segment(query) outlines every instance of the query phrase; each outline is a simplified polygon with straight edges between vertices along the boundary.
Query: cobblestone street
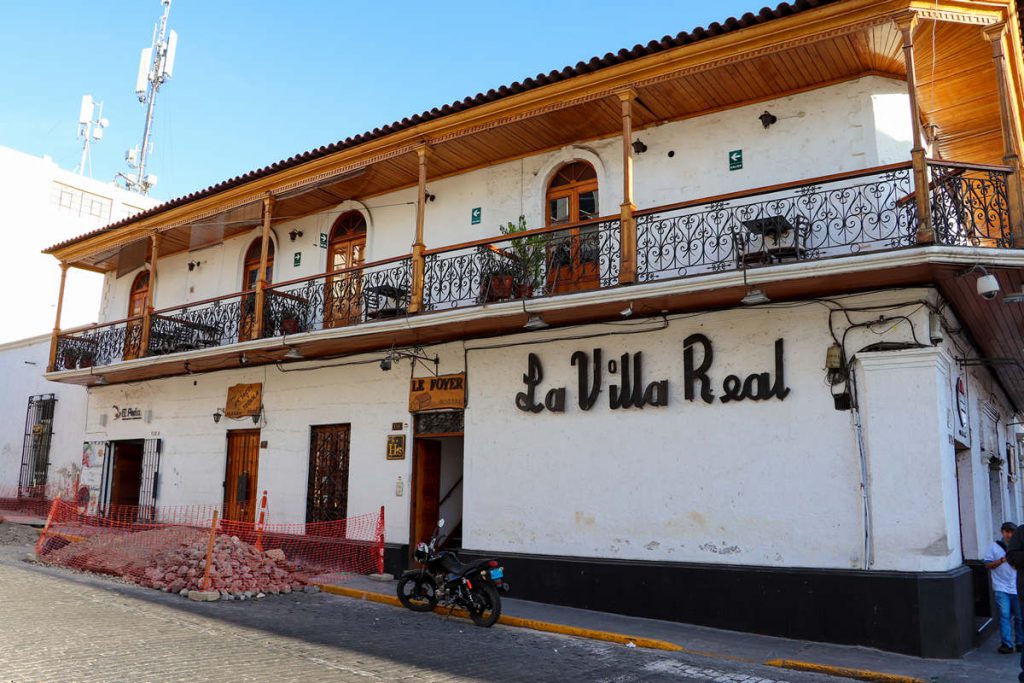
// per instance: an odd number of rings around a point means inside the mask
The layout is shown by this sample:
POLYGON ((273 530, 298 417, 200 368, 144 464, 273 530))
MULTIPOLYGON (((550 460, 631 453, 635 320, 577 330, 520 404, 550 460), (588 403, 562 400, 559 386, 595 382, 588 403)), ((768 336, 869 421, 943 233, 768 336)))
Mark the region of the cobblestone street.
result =
POLYGON ((746 663, 639 649, 500 626, 483 630, 461 620, 412 613, 389 606, 321 594, 280 596, 253 602, 198 603, 102 578, 47 568, 23 562, 28 546, 0 547, 0 681, 156 681, 496 681, 685 681, 821 683, 840 679, 786 671, 746 663))

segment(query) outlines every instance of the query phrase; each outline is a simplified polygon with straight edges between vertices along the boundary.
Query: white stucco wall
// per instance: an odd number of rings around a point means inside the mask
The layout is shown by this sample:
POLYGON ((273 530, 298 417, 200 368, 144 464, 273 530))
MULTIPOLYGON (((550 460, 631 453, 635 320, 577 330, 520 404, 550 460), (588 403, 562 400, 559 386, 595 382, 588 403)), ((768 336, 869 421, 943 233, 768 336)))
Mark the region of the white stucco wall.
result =
MULTIPOLYGON (((673 317, 666 328, 655 318, 465 342, 430 348, 441 357, 441 373, 460 372, 468 359, 469 389, 464 445, 463 532, 465 547, 494 551, 630 559, 800 567, 863 568, 865 523, 853 412, 835 410, 823 367, 831 343, 826 304, 807 302, 673 317), (717 397, 726 374, 774 373, 774 341, 783 338, 787 399, 708 404, 683 398, 683 341, 696 332, 709 337, 715 356, 709 373, 717 397), (608 405, 610 386, 619 382, 606 363, 642 351, 645 381, 669 380, 669 405, 613 410, 608 405), (543 388, 567 388, 566 412, 525 413, 514 406, 532 352, 543 362, 543 388), (605 387, 590 412, 579 409, 576 369, 569 364, 572 352, 603 349, 605 387)), ((251 420, 213 422, 212 412, 223 407, 228 386, 242 382, 264 383, 259 489, 268 489, 273 522, 304 521, 310 425, 351 423, 349 515, 371 513, 385 505, 388 542, 407 543, 412 440, 405 461, 386 461, 385 442, 393 422, 413 423, 408 412, 408 366, 404 361, 385 373, 378 366, 379 354, 341 360, 243 369, 92 389, 88 440, 162 437, 160 505, 215 504, 222 501, 227 429, 253 427, 251 420), (114 404, 150 411, 151 422, 100 421, 114 404)), ((928 343, 928 309, 920 302, 936 300, 934 292, 921 289, 840 298, 846 307, 876 307, 849 313, 852 323, 867 323, 883 313, 901 321, 853 329, 845 336, 848 355, 863 354, 858 377, 872 508, 871 569, 941 571, 960 564, 956 483, 945 426, 950 355, 943 346, 905 351, 866 351, 876 342, 928 343)), ((832 320, 840 336, 848 323, 844 314, 832 320)))
POLYGON ((45 381, 42 376, 48 362, 50 339, 48 335, 0 345, 0 372, 5 386, 0 395, 0 457, 0 490, 18 486, 22 459, 28 401, 33 396, 53 393, 57 400, 54 411, 48 482, 52 484, 64 484, 64 472, 70 473, 69 466, 80 464, 88 398, 86 390, 79 386, 45 381))
MULTIPOLYGON (((641 209, 908 160, 911 143, 906 88, 903 82, 872 76, 786 97, 642 129, 636 134, 649 148, 634 159, 635 203, 641 209), (743 151, 743 169, 730 172, 727 154, 736 148, 743 151), (767 109, 780 119, 766 130, 757 117, 767 109)), ((618 214, 622 198, 621 140, 616 137, 582 143, 438 180, 428 180, 427 190, 437 198, 426 207, 424 232, 426 247, 435 248, 499 234, 499 227, 524 215, 530 228, 544 226, 544 198, 550 178, 562 164, 578 159, 592 163, 598 175, 600 215, 618 214), (471 224, 471 211, 479 206, 483 214, 479 225, 471 224)), ((276 251, 273 279, 278 282, 325 272, 327 251, 319 246, 319 234, 328 234, 336 218, 348 210, 362 210, 368 224, 366 256, 367 262, 408 254, 414 238, 416 192, 414 187, 360 201, 347 201, 324 212, 276 225, 274 232, 276 251), (295 228, 304 234, 292 243, 287 234, 295 228), (294 253, 301 252, 301 266, 293 266, 294 253)), ((259 232, 257 228, 217 246, 160 260, 155 304, 159 309, 239 291, 244 252, 259 232), (188 272, 187 262, 200 260, 199 268, 188 272)), ((103 320, 124 318, 133 273, 117 279, 108 274, 104 293, 103 320)))

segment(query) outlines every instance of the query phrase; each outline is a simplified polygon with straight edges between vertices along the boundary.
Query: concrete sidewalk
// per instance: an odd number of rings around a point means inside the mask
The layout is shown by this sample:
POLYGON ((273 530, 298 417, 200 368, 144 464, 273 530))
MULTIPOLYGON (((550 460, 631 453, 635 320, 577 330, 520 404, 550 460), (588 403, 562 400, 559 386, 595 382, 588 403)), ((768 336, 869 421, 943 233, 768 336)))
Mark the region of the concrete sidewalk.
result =
MULTIPOLYGON (((844 674, 852 678, 859 672, 865 675, 859 680, 900 681, 920 680, 945 683, 991 681, 1008 682, 1018 680, 1020 655, 997 655, 998 635, 958 660, 926 659, 890 653, 868 648, 801 641, 611 614, 502 597, 503 616, 565 626, 571 629, 630 636, 634 639, 649 639, 674 645, 687 652, 710 657, 780 665, 783 661, 797 666, 801 663, 808 666, 804 670, 844 676, 842 669, 850 669, 844 674), (866 676, 866 671, 886 674, 890 678, 866 676)), ((351 598, 360 593, 394 597, 396 582, 381 582, 358 576, 347 579, 341 586, 351 598)))

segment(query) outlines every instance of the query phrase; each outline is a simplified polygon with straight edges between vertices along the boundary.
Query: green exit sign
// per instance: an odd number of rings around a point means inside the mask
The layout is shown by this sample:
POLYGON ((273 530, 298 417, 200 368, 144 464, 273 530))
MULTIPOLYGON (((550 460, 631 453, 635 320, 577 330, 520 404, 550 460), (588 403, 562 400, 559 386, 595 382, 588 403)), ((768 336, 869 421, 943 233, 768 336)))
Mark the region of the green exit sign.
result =
POLYGON ((302 252, 294 252, 293 259, 293 267, 299 267, 301 264, 302 252))
POLYGON ((471 210, 471 224, 476 225, 481 223, 482 217, 482 207, 476 207, 471 210))
POLYGON ((743 167, 743 154, 742 150, 733 150, 728 153, 729 170, 732 171, 741 170, 743 167))

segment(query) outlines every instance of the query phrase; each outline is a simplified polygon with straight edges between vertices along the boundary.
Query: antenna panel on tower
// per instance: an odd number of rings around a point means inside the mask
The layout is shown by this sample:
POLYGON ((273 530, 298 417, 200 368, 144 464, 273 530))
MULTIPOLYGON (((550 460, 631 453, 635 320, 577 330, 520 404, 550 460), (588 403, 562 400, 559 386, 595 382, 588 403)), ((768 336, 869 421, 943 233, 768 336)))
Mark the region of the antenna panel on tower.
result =
POLYGON ((94 103, 91 95, 84 95, 82 98, 80 110, 79 121, 80 124, 88 124, 92 119, 94 111, 94 103))
POLYGON ((165 55, 163 62, 163 75, 166 77, 172 77, 178 35, 175 30, 170 30, 165 55))
POLYGON ((143 95, 146 91, 149 78, 150 65, 152 60, 152 47, 142 49, 141 53, 136 85, 135 90, 136 94, 143 95))

